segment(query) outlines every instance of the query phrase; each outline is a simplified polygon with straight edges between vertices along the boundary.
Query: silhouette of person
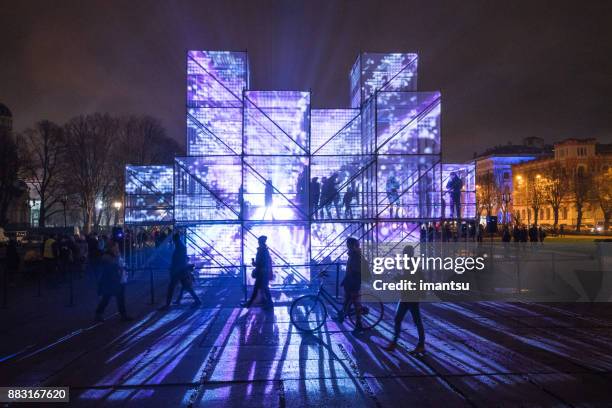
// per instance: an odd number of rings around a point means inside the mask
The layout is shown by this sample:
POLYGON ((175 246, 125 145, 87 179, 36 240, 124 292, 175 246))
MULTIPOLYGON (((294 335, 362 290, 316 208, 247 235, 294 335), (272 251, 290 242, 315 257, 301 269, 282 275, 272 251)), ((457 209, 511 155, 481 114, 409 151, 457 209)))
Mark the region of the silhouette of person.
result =
POLYGON ((167 309, 170 305, 176 285, 180 282, 181 284, 181 290, 186 290, 193 298, 196 306, 201 304, 201 302, 193 288, 191 277, 191 270, 193 266, 187 263, 187 250, 185 244, 182 242, 180 234, 178 232, 173 235, 173 241, 175 246, 171 261, 170 272, 170 280, 167 291, 166 304, 161 309, 167 309))
POLYGON ((271 294, 269 288, 269 282, 272 276, 272 260, 266 243, 267 237, 262 235, 258 239, 258 247, 255 259, 252 259, 252 264, 255 268, 252 275, 255 279, 255 283, 252 295, 245 306, 249 309, 259 293, 261 292, 264 298, 264 308, 272 308, 273 304, 271 294))
POLYGON ((272 219, 274 219, 274 216, 272 212, 273 200, 273 193, 274 189, 271 178, 265 181, 264 199, 265 197, 265 210, 263 218, 265 219, 268 212, 269 210, 271 215, 272 219))
POLYGON ((321 188, 319 205, 320 211, 320 219, 324 219, 324 208, 326 199, 326 195, 325 188, 326 190, 328 184, 327 179, 326 177, 322 177, 321 182, 321 188))
POLYGON ((345 218, 348 218, 353 219, 352 202, 356 195, 356 189, 354 185, 350 185, 347 189, 343 197, 344 213, 345 218))
POLYGON ((334 172, 330 177, 326 179, 322 185, 321 200, 321 204, 324 208, 327 215, 328 219, 332 219, 332 210, 331 212, 332 205, 336 206, 337 215, 339 219, 340 213, 339 206, 339 194, 337 190, 336 183, 336 179, 337 175, 334 172))
POLYGON ((307 203, 307 190, 308 184, 307 173, 307 169, 305 165, 302 171, 299 175, 296 184, 296 197, 299 208, 304 208, 307 203))
POLYGON ((310 209, 315 219, 318 219, 318 209, 319 201, 321 194, 321 185, 318 181, 318 177, 313 177, 310 184, 310 209))
MULTIPOLYGON (((416 353, 421 354, 425 352, 425 333, 420 310, 420 303, 415 301, 408 301, 408 297, 405 292, 402 292, 402 297, 398 303, 394 320, 394 334, 393 338, 386 348, 389 352, 395 349, 400 336, 402 323, 407 312, 410 311, 414 323, 417 329, 418 337, 418 341, 417 346, 413 349, 412 353, 416 353)), ((404 269, 398 279, 408 279, 414 282, 419 281, 422 277, 418 270, 413 274, 409 271, 404 269)), ((411 245, 406 245, 403 250, 403 254, 409 257, 414 257, 414 247, 411 245)))
POLYGON ((461 219, 461 191, 463 187, 463 181, 459 178, 455 172, 450 172, 450 178, 446 186, 447 189, 451 198, 451 205, 450 203, 451 211, 451 218, 461 219))
POLYGON ((348 250, 348 257, 345 276, 341 283, 344 288, 344 300, 342 309, 338 314, 336 319, 339 323, 343 322, 345 317, 350 310, 351 305, 353 305, 356 321, 354 333, 357 333, 363 330, 362 322, 360 298, 360 294, 362 279, 362 269, 367 267, 367 261, 362 255, 358 240, 353 237, 348 237, 346 243, 348 250))
POLYGON ((396 209, 395 214, 397 218, 399 215, 399 191, 400 185, 394 174, 391 174, 387 179, 386 185, 386 189, 387 197, 389 201, 390 213, 390 217, 393 218, 394 216, 394 205, 396 209))

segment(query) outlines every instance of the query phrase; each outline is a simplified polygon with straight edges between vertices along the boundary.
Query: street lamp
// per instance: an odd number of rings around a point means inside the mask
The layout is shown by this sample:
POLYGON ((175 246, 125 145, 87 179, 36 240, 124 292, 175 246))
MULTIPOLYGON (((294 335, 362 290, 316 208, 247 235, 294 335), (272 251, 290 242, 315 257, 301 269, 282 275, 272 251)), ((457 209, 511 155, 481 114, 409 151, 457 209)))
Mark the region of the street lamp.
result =
POLYGON ((119 216, 119 212, 122 206, 122 203, 119 201, 115 201, 114 203, 113 201, 113 206, 115 209, 116 210, 115 215, 114 225, 116 226, 118 223, 119 216))

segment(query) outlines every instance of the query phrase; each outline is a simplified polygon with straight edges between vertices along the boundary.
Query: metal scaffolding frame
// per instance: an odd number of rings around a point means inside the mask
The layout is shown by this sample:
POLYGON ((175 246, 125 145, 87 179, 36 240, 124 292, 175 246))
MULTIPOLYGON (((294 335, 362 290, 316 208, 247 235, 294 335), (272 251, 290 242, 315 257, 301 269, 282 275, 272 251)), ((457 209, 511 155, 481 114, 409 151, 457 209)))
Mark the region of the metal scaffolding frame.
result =
MULTIPOLYGON (((403 243, 419 240, 421 225, 451 217, 444 199, 447 181, 453 172, 462 180, 462 219, 473 219, 475 215, 474 165, 470 164, 442 164, 440 131, 441 97, 439 92, 416 92, 417 54, 360 54, 351 70, 351 109, 311 109, 310 92, 250 90, 247 52, 209 51, 189 51, 187 57, 187 157, 176 157, 173 170, 172 221, 175 227, 184 229, 189 254, 199 267, 214 269, 220 274, 244 274, 244 265, 255 255, 258 235, 266 235, 277 272, 274 283, 309 282, 311 266, 339 262, 346 257, 345 239, 351 235, 361 240, 367 257, 383 256, 398 250, 403 243)), ((126 224, 136 224, 142 220, 126 217, 126 224)))

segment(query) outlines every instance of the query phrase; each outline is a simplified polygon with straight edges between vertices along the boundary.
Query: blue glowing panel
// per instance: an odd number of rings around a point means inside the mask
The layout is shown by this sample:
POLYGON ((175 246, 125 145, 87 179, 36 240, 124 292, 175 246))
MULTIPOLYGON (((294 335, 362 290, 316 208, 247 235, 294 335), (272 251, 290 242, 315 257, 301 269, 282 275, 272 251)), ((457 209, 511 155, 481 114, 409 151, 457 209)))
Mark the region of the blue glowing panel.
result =
POLYGON ((388 218, 429 219, 439 217, 441 212, 441 204, 439 158, 435 156, 401 155, 379 155, 377 162, 377 212, 379 218, 388 218))
POLYGON ((367 171, 368 167, 374 167, 375 156, 357 155, 355 156, 313 156, 311 160, 310 175, 311 179, 310 190, 310 211, 312 220, 347 219, 357 219, 363 216, 364 205, 369 204, 364 199, 364 193, 375 180, 369 180, 367 171))
POLYGON ((443 204, 444 208, 445 218, 457 218, 456 213, 456 207, 453 206, 453 183, 452 181, 455 175, 461 181, 460 206, 460 216, 464 219, 472 219, 476 217, 476 209, 475 166, 473 163, 465 164, 448 164, 442 164, 442 186, 444 202, 443 204))
POLYGON ((187 155, 192 156, 215 155, 238 155, 242 153, 242 123, 243 121, 241 108, 225 108, 221 109, 217 108, 189 108, 187 115, 187 155))
POLYGON ((234 156, 213 156, 197 157, 175 158, 175 186, 176 190, 175 197, 175 218, 177 222, 184 222, 218 220, 238 220, 240 215, 240 192, 242 173, 242 169, 240 157, 234 156))
POLYGON ((357 109, 313 109, 311 112, 311 151, 313 155, 362 154, 361 126, 361 118, 357 109))
POLYGON ((287 220, 302 220, 308 218, 308 157, 264 156, 246 156, 244 160, 244 218, 248 220, 260 221, 287 220))
POLYGON ((350 77, 351 87, 351 107, 359 107, 358 100, 362 103, 377 91, 417 91, 417 76, 418 58, 417 54, 411 53, 390 53, 386 54, 376 53, 362 53, 355 63, 351 71, 350 77), (359 89, 360 96, 356 96, 359 89), (356 72, 360 73, 359 77, 356 72))
POLYGON ((231 224, 224 224, 206 224, 190 226, 185 229, 185 241, 187 248, 187 253, 191 262, 198 268, 202 268, 207 275, 237 275, 240 273, 241 257, 241 240, 242 228, 239 223, 231 224))
POLYGON ((242 91, 248 88, 248 69, 247 54, 243 52, 213 51, 189 51, 187 58, 187 101, 188 107, 242 107, 242 91))
POLYGON ((246 91, 244 113, 245 117, 244 146, 246 154, 267 155, 301 155, 308 154, 310 139, 309 131, 310 93, 294 91, 246 91))
POLYGON ((398 222, 379 222, 376 227, 377 241, 376 249, 378 257, 391 257, 398 253, 402 253, 404 246, 411 244, 413 246, 420 241, 420 223, 398 222))
MULTIPOLYGON (((267 243, 272 259, 275 278, 270 283, 275 284, 282 284, 310 282, 309 260, 310 262, 309 231, 308 223, 293 223, 287 224, 279 223, 267 224, 246 224, 244 228, 244 256, 250 266, 250 259, 255 258, 258 245, 257 238, 262 235, 268 236, 267 243)), ((247 276, 249 286, 254 283, 250 273, 251 267, 247 276)))
POLYGON ((379 92, 377 96, 377 146, 379 154, 440 154, 440 132, 441 98, 439 92, 379 92))
POLYGON ((131 224, 143 224, 166 223, 172 221, 173 185, 173 166, 126 166, 125 197, 125 222, 131 224))
POLYGON ((329 222, 321 223, 313 222, 311 225, 311 254, 313 263, 322 264, 334 263, 340 261, 346 261, 347 255, 346 239, 349 237, 354 237, 361 240, 365 235, 364 223, 358 222, 329 222))

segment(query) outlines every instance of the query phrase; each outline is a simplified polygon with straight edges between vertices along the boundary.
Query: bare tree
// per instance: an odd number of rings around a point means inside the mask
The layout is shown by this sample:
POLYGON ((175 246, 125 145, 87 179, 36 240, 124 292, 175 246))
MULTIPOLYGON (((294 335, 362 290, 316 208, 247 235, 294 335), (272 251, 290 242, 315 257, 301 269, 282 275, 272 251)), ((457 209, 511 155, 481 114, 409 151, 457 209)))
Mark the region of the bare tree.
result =
POLYGON ((594 187, 596 197, 604 216, 604 231, 607 232, 610 225, 610 220, 612 217, 612 168, 611 168, 595 177, 594 183, 594 187))
POLYGON ((62 172, 64 163, 62 156, 65 147, 63 129, 50 121, 44 120, 37 123, 34 128, 30 128, 23 132, 22 136, 25 143, 21 146, 23 161, 23 176, 31 185, 38 194, 40 201, 39 226, 44 227, 48 218, 54 214, 62 210, 58 205, 66 200, 62 172))
POLYGON ((577 213, 576 224, 576 231, 580 232, 582 222, 584 206, 589 201, 591 193, 593 189, 593 178, 591 174, 585 167, 580 166, 575 169, 573 180, 573 188, 574 202, 577 213))
POLYGON ((537 228, 538 224, 539 213, 541 208, 545 202, 545 192, 544 192, 542 176, 539 174, 532 174, 534 173, 528 175, 526 185, 526 191, 527 195, 526 198, 530 208, 533 210, 534 216, 534 224, 537 228))
POLYGON ((554 229, 558 227, 559 213, 562 203, 568 195, 570 191, 570 184, 566 173, 560 163, 553 160, 544 170, 544 174, 541 182, 543 189, 545 202, 549 204, 553 210, 554 224, 554 229))
POLYGON ((476 197, 479 216, 484 211, 488 217, 490 216, 497 201, 497 193, 498 189, 495 178, 492 172, 486 172, 478 177, 477 182, 476 197))
POLYGON ((20 169, 20 164, 18 148, 12 135, 9 131, 0 129, 0 210, 0 225, 4 225, 8 223, 8 210, 12 200, 22 193, 19 183, 18 173, 20 169))
POLYGON ((116 159, 113 155, 113 146, 116 141, 118 130, 118 120, 107 114, 96 114, 91 115, 79 116, 70 120, 65 126, 66 148, 67 182, 76 194, 83 212, 85 230, 89 232, 92 228, 98 226, 102 211, 96 208, 97 202, 107 198, 115 180, 112 168, 116 159))

